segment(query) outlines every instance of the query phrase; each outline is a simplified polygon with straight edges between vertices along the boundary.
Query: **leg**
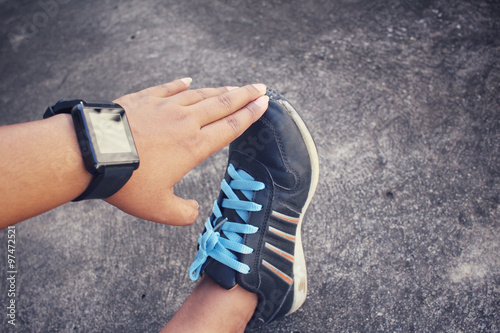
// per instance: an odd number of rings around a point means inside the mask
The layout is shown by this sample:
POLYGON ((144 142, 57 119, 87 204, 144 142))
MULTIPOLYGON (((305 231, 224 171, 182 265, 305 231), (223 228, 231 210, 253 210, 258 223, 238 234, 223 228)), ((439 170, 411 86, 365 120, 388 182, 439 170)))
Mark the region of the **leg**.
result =
POLYGON ((204 277, 199 283, 183 305, 168 324, 163 329, 160 333, 181 332, 243 332, 248 322, 251 318, 255 310, 257 303, 257 295, 251 293, 238 286, 228 291, 219 286, 208 277, 204 277))

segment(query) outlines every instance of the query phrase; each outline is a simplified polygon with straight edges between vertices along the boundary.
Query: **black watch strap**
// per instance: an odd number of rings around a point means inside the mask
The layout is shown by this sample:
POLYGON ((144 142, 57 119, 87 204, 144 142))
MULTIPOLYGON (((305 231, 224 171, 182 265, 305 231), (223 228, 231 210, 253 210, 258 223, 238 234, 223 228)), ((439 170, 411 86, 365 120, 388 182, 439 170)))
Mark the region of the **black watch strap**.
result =
POLYGON ((70 114, 72 109, 74 106, 79 104, 82 100, 60 100, 55 104, 51 106, 48 107, 43 115, 43 119, 45 119, 61 113, 66 113, 70 114))
POLYGON ((122 108, 120 105, 112 102, 94 101, 84 101, 80 99, 66 100, 62 99, 55 104, 47 108, 43 115, 43 119, 51 117, 58 114, 64 113, 71 114, 73 107, 83 102, 89 103, 95 105, 99 105, 103 107, 111 107, 122 108))
POLYGON ((118 165, 116 166, 107 166, 102 173, 97 174, 95 178, 91 182, 85 191, 75 199, 71 201, 75 202, 90 199, 102 199, 107 198, 119 191, 132 175, 134 170, 134 166, 122 166, 118 165))

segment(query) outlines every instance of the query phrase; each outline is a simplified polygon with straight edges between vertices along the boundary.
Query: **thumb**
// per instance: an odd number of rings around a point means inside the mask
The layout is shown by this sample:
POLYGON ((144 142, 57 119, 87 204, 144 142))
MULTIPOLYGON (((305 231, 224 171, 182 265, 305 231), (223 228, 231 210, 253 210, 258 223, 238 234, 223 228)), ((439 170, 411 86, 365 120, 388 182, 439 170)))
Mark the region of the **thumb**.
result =
POLYGON ((199 213, 198 209, 199 205, 197 201, 189 199, 189 200, 181 198, 175 195, 171 195, 168 199, 166 203, 165 209, 168 213, 168 224, 181 226, 185 225, 189 225, 195 222, 198 217, 199 213))

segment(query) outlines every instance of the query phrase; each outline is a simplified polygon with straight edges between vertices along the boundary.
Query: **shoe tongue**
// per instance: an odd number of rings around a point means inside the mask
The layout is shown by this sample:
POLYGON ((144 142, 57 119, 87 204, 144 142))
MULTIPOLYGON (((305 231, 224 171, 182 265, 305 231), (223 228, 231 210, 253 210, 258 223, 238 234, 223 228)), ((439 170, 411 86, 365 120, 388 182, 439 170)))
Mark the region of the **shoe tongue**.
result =
MULTIPOLYGON (((223 219, 227 219, 227 221, 238 223, 246 223, 239 215, 236 210, 230 208, 226 208, 222 207, 223 200, 228 198, 221 192, 221 196, 219 197, 218 204, 221 210, 222 217, 217 219, 216 221, 212 221, 212 225, 216 225, 218 223, 223 219)), ((233 189, 233 191, 241 201, 248 201, 244 194, 239 190, 233 189)), ((225 181, 230 184, 232 180, 226 171, 225 181)))
MULTIPOLYGON (((205 267, 201 270, 207 275, 215 282, 223 288, 228 290, 233 288, 236 284, 236 271, 229 267, 209 257, 205 263, 205 267)), ((218 218, 214 221, 212 221, 212 225, 217 229, 216 231, 220 232, 223 238, 223 231, 219 230, 223 220, 231 220, 226 217, 224 210, 222 210, 223 216, 218 218)), ((232 210, 227 210, 226 214, 227 213, 232 210)))
MULTIPOLYGON (((202 271, 207 275, 215 282, 222 287, 228 290, 233 288, 236 284, 236 271, 229 267, 217 261, 212 258, 208 258, 202 271)), ((222 199, 226 197, 221 193, 222 197, 220 197, 218 203, 222 213, 222 216, 212 221, 212 225, 221 233, 221 237, 225 237, 224 232, 219 229, 223 220, 239 223, 245 223, 234 209, 222 208, 222 199)), ((242 200, 247 200, 240 190, 234 190, 235 194, 242 200)), ((225 180, 229 183, 231 178, 226 174, 225 180)))

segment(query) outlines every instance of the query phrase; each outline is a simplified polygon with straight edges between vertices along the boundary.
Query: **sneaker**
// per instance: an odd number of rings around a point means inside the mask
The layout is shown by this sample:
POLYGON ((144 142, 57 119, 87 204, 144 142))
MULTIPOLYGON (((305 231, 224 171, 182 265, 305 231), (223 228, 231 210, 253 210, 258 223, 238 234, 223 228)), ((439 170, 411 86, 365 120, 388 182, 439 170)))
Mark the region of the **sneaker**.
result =
POLYGON ((247 326, 247 330, 255 329, 294 312, 304 303, 307 295, 307 272, 301 238, 301 228, 305 213, 315 192, 319 175, 319 163, 315 144, 305 124, 291 104, 276 92, 268 89, 267 94, 270 98, 268 109, 260 119, 230 145, 228 167, 221 185, 221 192, 214 204, 212 213, 205 223, 205 229, 198 239, 198 252, 189 272, 191 279, 195 280, 204 273, 222 287, 229 290, 238 285, 249 291, 258 295, 258 305, 254 314, 247 326))

